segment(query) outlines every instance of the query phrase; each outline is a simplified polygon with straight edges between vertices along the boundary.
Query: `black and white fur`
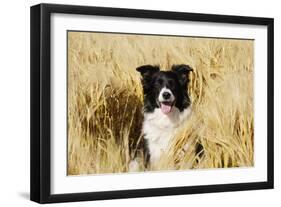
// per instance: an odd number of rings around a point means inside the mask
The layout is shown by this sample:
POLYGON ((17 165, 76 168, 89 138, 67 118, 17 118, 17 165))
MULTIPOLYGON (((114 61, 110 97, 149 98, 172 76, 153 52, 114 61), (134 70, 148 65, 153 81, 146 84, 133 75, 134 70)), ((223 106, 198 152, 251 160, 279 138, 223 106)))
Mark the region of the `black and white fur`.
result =
MULTIPOLYGON (((184 121, 188 118, 191 113, 191 106, 190 108, 191 101, 188 92, 189 73, 193 70, 187 65, 173 65, 170 71, 161 71, 158 66, 145 65, 137 68, 136 70, 141 73, 142 78, 141 79, 143 87, 144 99, 144 109, 143 107, 144 119, 142 128, 142 132, 144 140, 144 145, 145 165, 152 167, 157 164, 162 154, 168 152, 172 138, 174 137, 178 129, 184 121)), ((136 162, 130 162, 130 169, 136 168, 136 162)))

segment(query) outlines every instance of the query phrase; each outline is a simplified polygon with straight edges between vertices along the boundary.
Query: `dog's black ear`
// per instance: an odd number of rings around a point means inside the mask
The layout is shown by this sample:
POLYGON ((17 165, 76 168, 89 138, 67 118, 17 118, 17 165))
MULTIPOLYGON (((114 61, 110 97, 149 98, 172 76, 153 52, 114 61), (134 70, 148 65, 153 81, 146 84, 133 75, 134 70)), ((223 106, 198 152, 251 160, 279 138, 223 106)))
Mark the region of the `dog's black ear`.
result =
POLYGON ((172 71, 176 72, 179 76, 181 80, 181 82, 188 82, 189 80, 189 76, 190 72, 194 71, 193 70, 189 65, 181 64, 179 65, 173 65, 172 67, 172 71))
POLYGON ((182 64, 178 65, 174 65, 172 66, 172 70, 175 72, 181 73, 187 75, 194 70, 188 65, 182 64))
POLYGON ((138 67, 137 66, 136 70, 141 73, 142 76, 148 76, 153 74, 159 71, 160 70, 159 66, 145 65, 142 66, 138 67))

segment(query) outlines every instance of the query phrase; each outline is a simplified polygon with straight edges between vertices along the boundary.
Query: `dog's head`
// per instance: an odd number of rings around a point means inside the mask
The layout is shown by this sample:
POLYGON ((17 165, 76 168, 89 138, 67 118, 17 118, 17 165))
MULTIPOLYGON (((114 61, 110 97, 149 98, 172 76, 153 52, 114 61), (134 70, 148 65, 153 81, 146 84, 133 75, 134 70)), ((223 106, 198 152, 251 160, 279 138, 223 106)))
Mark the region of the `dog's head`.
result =
POLYGON ((142 81, 144 96, 144 112, 153 112, 155 108, 160 108, 164 114, 168 114, 172 111, 173 107, 177 107, 181 111, 188 107, 190 104, 190 99, 187 92, 188 91, 189 73, 193 70, 190 66, 181 64, 183 65, 173 65, 170 71, 160 71, 159 66, 146 65, 138 67, 136 70, 141 73, 142 77, 142 81))

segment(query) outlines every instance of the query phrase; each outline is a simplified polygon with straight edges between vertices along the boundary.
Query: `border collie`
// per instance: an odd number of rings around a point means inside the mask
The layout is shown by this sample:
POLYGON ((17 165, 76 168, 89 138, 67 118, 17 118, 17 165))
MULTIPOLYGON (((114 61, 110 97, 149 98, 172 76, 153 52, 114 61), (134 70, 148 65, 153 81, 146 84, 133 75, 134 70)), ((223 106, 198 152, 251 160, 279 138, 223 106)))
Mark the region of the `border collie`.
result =
MULTIPOLYGON (((152 167, 156 165, 163 154, 168 152, 172 138, 175 136, 177 130, 191 114, 191 106, 190 108, 191 101, 188 92, 189 73, 194 70, 189 66, 181 64, 183 65, 173 65, 170 71, 160 71, 159 66, 146 65, 138 67, 136 70, 141 73, 141 80, 143 88, 144 98, 144 106, 143 111, 144 115, 144 119, 142 127, 142 132, 144 140, 144 147, 145 167, 152 167)), ((135 171, 134 168, 138 168, 136 162, 131 162, 129 167, 131 171, 135 171)))

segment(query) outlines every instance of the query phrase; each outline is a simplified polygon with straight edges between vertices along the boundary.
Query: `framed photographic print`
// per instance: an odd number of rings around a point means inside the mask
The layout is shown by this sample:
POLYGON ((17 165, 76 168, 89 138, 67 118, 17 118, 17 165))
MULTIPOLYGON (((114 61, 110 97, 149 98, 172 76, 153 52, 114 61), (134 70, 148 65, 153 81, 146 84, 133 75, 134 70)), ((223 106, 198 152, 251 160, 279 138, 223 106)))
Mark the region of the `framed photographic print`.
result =
POLYGON ((273 28, 273 19, 265 18, 143 10, 46 4, 31 6, 31 200, 42 203, 94 200, 201 193, 273 188, 273 28))

